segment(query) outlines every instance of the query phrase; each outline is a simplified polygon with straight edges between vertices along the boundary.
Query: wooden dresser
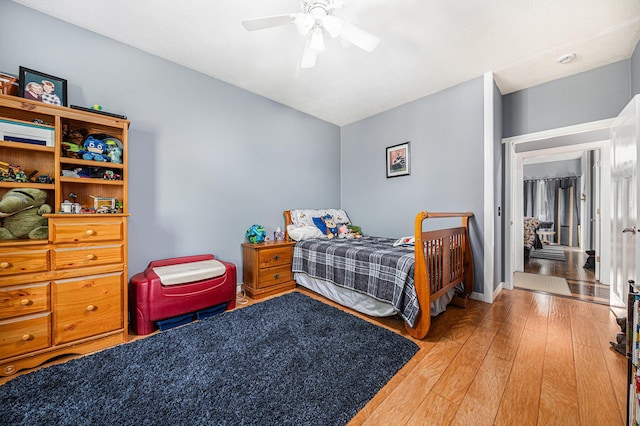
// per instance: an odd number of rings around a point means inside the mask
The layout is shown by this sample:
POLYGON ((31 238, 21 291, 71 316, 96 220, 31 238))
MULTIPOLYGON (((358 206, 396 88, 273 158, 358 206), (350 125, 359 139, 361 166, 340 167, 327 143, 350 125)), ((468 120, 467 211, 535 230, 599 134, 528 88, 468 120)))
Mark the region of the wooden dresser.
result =
POLYGON ((0 241, 0 376, 10 376, 23 369, 32 368, 59 356, 83 354, 113 346, 127 341, 127 226, 128 208, 127 201, 128 121, 0 94, 0 132, 3 122, 28 125, 36 120, 40 128, 50 129, 53 141, 45 146, 8 140, 0 133, 0 161, 21 166, 27 175, 34 172, 34 178, 26 183, 0 179, 0 198, 13 189, 36 188, 45 191, 53 213, 44 215, 48 222, 48 239, 17 239, 0 241), (62 147, 66 137, 65 130, 81 130, 87 134, 104 135, 117 139, 123 151, 121 164, 70 157, 62 147), (94 207, 94 197, 115 198, 121 206, 119 210, 108 213, 60 213, 61 203, 72 196, 85 208, 94 207), (100 176, 75 176, 64 171, 99 169, 114 172, 108 180, 100 176), (54 182, 34 179, 41 174, 47 174, 54 182))
POLYGON ((250 297, 257 299, 295 288, 296 284, 294 280, 291 268, 293 257, 293 247, 296 242, 278 242, 271 241, 257 244, 247 243, 242 243, 243 253, 243 281, 245 289, 250 297))

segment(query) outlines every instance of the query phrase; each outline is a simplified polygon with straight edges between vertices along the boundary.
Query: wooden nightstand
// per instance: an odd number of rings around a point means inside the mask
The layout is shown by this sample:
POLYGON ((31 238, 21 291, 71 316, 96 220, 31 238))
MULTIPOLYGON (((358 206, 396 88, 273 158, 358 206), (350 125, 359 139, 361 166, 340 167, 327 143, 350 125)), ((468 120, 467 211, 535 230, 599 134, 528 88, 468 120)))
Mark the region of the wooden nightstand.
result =
POLYGON ((255 299, 262 298, 280 292, 295 288, 296 284, 293 278, 292 269, 293 247, 296 242, 278 242, 271 241, 257 244, 245 243, 242 244, 243 250, 243 282, 246 290, 249 296, 255 299))

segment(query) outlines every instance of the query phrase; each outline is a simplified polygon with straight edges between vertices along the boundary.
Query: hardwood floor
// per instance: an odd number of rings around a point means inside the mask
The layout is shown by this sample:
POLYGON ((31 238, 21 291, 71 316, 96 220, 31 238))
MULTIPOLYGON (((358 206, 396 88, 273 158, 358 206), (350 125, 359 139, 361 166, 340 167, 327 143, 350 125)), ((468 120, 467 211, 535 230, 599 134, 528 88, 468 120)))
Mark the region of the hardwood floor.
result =
MULTIPOLYGON (((502 290, 491 305, 471 299, 466 309, 451 307, 434 319, 426 340, 415 340, 407 335, 401 320, 394 318, 373 319, 337 305, 299 286, 296 290, 399 333, 416 342, 420 350, 374 397, 350 422, 350 426, 367 425, 625 425, 627 359, 611 349, 609 343, 619 331, 613 315, 606 306, 577 300, 521 290, 502 290)), ((247 304, 238 304, 237 310, 259 302, 246 298, 247 304)))
MULTIPOLYGON (((451 307, 434 319, 426 340, 416 342, 422 349, 351 421, 350 425, 624 425, 626 416, 626 358, 609 347, 619 330, 612 312, 606 306, 522 290, 502 290, 492 305, 472 300, 466 309, 451 307)), ((406 335, 399 320, 385 319, 375 321, 406 335)))
POLYGON ((566 261, 539 259, 533 258, 525 259, 524 268, 524 272, 541 275, 561 277, 566 278, 573 298, 579 300, 608 305, 610 299, 609 286, 601 284, 595 279, 595 273, 593 269, 583 268, 588 256, 585 252, 578 248, 569 247, 563 246, 566 258, 566 261))

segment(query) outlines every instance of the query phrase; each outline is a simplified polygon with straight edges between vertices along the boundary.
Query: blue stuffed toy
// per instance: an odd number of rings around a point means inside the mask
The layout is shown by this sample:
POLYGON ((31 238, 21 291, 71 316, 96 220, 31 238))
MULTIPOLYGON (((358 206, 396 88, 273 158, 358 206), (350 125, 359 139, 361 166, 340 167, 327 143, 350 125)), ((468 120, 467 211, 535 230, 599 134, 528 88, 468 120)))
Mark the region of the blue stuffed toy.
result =
POLYGON ((334 221, 333 217, 330 215, 326 215, 321 217, 322 221, 323 221, 326 228, 326 232, 328 240, 338 236, 338 228, 334 221))
POLYGON ((96 139, 90 136, 84 141, 84 149, 82 152, 82 158, 85 160, 90 160, 106 162, 111 161, 107 153, 107 144, 102 140, 96 139))

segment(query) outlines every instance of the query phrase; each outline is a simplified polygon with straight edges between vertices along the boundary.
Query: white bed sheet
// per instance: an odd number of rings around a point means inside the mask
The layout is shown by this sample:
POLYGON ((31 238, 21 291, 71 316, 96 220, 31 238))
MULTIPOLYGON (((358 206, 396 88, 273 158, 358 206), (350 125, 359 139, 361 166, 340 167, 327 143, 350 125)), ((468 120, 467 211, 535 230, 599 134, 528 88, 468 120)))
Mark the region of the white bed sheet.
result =
MULTIPOLYGON (((322 295, 335 302, 370 316, 379 317, 393 316, 399 312, 391 305, 359 292, 338 286, 330 282, 312 277, 307 274, 297 272, 293 274, 296 283, 317 293, 322 295)), ((452 288, 450 291, 431 303, 431 316, 435 316, 445 311, 447 306, 453 297, 455 292, 452 288)))

